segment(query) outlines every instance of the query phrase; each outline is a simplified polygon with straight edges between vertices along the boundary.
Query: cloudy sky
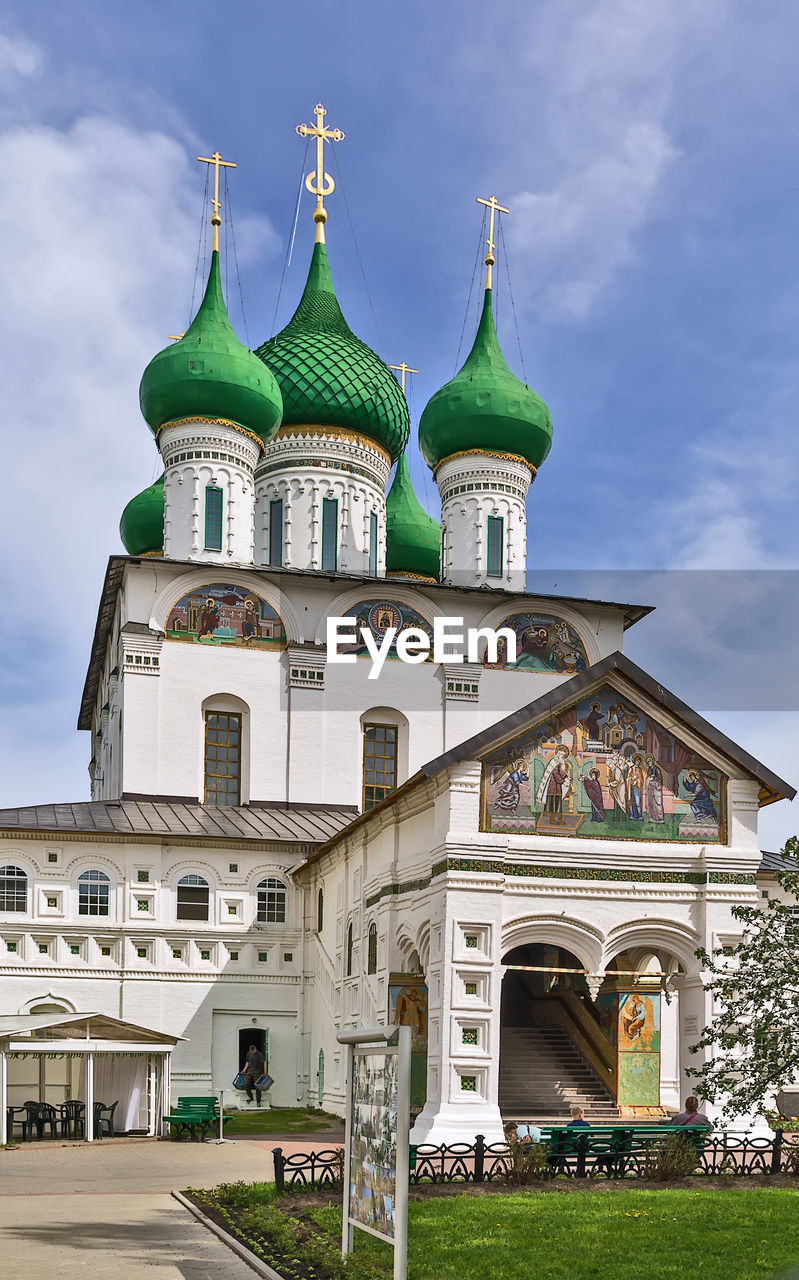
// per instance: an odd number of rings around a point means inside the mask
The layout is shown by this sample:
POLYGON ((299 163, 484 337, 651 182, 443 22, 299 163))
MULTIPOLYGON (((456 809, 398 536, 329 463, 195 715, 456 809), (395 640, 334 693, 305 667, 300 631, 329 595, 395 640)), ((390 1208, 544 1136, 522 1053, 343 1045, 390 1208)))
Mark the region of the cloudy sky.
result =
MULTIPOLYGON (((244 309, 231 267, 230 310, 241 336, 256 345, 272 332, 305 148, 293 130, 320 98, 347 138, 338 147, 327 237, 340 297, 351 326, 393 364, 403 359, 420 370, 410 391, 414 414, 451 374, 474 329, 477 288, 467 309, 482 217, 474 196, 495 193, 511 210, 505 229, 513 296, 500 258, 496 297, 500 335, 508 357, 551 406, 556 442, 530 496, 530 560, 538 587, 659 603, 659 611, 630 634, 629 654, 785 777, 797 784, 796 575, 799 258, 795 254, 799 101, 794 55, 799 19, 790 7, 739 0, 451 0, 395 6, 352 0, 317 10, 245 0, 123 4, 118 0, 9 0, 0 37, 0 172, 3 181, 5 470, 1 693, 3 805, 86 798, 88 739, 73 730, 105 562, 118 549, 118 519, 125 502, 161 472, 153 441, 138 412, 137 383, 148 359, 189 322, 206 174, 193 157, 217 149, 239 164, 230 181, 244 309)), ((306 195, 276 322, 286 322, 303 281, 313 232, 306 195)), ((772 848, 799 827, 799 814, 783 803, 764 814, 764 844, 772 848)), ((420 496, 432 506, 435 489, 416 453, 411 468, 420 496)))

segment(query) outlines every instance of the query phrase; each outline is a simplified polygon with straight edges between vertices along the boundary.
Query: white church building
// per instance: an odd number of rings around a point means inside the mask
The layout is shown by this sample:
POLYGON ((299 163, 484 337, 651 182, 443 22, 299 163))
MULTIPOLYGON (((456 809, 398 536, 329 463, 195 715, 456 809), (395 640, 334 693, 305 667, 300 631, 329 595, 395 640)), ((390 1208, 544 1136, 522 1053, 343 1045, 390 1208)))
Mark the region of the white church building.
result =
MULTIPOLYGON (((502 1117, 563 1116, 576 1098, 597 1117, 662 1114, 690 1091, 691 1045, 712 1014, 696 950, 733 943, 739 931, 730 909, 765 895, 757 811, 795 791, 624 656, 625 632, 650 611, 643 605, 526 594, 526 496, 552 443, 546 404, 507 368, 492 316, 493 201, 484 304, 473 347, 461 371, 432 398, 419 420, 419 444, 441 495, 441 528, 415 500, 404 455, 411 425, 403 389, 391 369, 349 330, 334 291, 325 242, 326 208, 317 191, 314 243, 306 286, 289 325, 251 352, 238 341, 226 312, 215 246, 205 295, 187 333, 153 358, 141 380, 141 407, 163 461, 164 476, 127 505, 120 530, 127 553, 110 555, 78 718, 90 739, 91 800, 0 811, 0 1014, 26 1016, 95 1014, 172 1038, 171 1095, 228 1091, 251 1042, 266 1051, 273 1106, 316 1105, 342 1113, 345 1093, 339 1031, 400 1020, 414 1026, 414 1141, 500 1140, 502 1117), (502 636, 408 663, 396 654, 406 632, 419 650, 444 619, 502 636), (329 646, 329 619, 348 619, 338 655, 329 646), (389 651, 375 679, 370 647, 389 651)), ((32 1096, 62 1102, 76 1086, 68 1068, 23 1056, 4 1064, 10 1103, 32 1096)))

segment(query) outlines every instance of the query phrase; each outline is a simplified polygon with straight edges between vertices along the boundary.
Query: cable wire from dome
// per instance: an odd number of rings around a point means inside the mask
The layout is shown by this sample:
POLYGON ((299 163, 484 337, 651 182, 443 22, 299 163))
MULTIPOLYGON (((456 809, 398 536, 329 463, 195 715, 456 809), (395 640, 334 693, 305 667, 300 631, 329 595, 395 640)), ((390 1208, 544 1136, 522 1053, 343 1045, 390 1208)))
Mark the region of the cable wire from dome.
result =
POLYGON ((333 160, 335 165, 340 189, 355 248, 356 253, 364 284, 380 349, 386 350, 369 287, 360 251, 353 221, 351 216, 341 169, 336 149, 332 149, 333 160))
POLYGON ((453 378, 458 371, 461 351, 472 297, 477 270, 485 235, 485 230, 488 213, 487 208, 483 214, 480 233, 478 238, 476 255, 464 317, 456 355, 453 378))
POLYGON ((309 136, 306 141, 300 168, 300 175, 291 232, 287 245, 276 303, 274 311, 270 339, 275 336, 278 313, 286 278, 291 259, 298 221, 302 194, 305 183, 305 169, 310 138, 309 136))
POLYGON ((201 256, 204 266, 205 260, 205 247, 207 243, 207 230, 208 224, 207 213, 209 193, 210 169, 210 164, 206 171, 206 179, 202 206, 201 225, 198 241, 198 245, 191 299, 189 317, 186 329, 189 328, 194 318, 195 310, 195 298, 200 269, 201 256))
POLYGON ((525 385, 530 387, 526 376, 520 333, 512 288, 508 256, 501 218, 499 224, 500 236, 506 268, 510 299, 520 356, 521 367, 523 378, 525 385))
POLYGON ((232 211, 232 203, 229 191, 227 170, 225 170, 225 182, 224 195, 226 214, 225 225, 226 291, 226 305, 230 308, 229 296, 227 280, 227 265, 229 257, 227 246, 227 229, 229 224, 234 264, 240 299, 242 318, 247 348, 251 347, 245 310, 242 285, 237 255, 235 232, 232 211))

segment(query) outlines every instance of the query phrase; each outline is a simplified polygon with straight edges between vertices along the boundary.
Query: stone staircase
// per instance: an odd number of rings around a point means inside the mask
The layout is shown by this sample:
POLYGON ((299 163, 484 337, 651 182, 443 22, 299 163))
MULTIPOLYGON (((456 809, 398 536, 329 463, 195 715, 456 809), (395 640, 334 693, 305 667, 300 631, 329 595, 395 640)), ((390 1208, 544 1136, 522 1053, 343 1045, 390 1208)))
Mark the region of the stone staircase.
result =
POLYGON ((619 1120, 620 1113, 611 1093, 561 1027, 503 1027, 501 1034, 499 1104, 503 1118, 526 1120, 535 1118, 549 1122, 561 1122, 569 1117, 569 1107, 575 1103, 585 1108, 587 1119, 595 1123, 608 1123, 619 1120))

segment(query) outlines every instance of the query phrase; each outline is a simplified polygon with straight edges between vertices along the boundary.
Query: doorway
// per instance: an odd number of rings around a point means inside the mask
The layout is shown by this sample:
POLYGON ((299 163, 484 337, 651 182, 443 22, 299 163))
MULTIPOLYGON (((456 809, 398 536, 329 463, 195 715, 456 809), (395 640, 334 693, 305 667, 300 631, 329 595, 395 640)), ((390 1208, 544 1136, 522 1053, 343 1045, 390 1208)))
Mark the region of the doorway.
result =
POLYGON ((243 1066, 250 1046, 253 1045, 264 1055, 265 1069, 268 1073, 268 1066, 266 1036, 266 1030, 254 1027, 250 1027, 238 1030, 238 1063, 239 1069, 243 1066))

